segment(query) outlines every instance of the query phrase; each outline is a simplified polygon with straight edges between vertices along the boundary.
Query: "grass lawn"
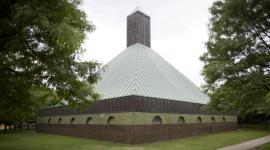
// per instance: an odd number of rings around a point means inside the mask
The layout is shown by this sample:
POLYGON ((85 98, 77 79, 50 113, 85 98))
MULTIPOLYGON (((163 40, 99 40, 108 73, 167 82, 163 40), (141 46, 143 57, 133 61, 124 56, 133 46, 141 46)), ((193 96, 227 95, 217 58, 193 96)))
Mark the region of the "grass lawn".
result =
POLYGON ((258 150, 269 150, 270 148, 270 143, 266 144, 255 149, 258 150))
POLYGON ((261 146, 255 149, 258 150, 270 150, 270 143, 268 143, 266 144, 261 146))
POLYGON ((209 150, 234 144, 244 141, 252 139, 270 134, 270 131, 264 130, 239 129, 241 130, 236 131, 213 134, 180 139, 164 141, 151 143, 135 145, 131 145, 116 143, 107 142, 80 138, 64 136, 45 134, 37 133, 33 131, 27 131, 11 133, 4 134, 0 134, 0 149, 3 150, 104 150, 102 149, 109 150, 162 150, 166 149, 173 150, 177 150, 181 149, 186 150, 209 150))

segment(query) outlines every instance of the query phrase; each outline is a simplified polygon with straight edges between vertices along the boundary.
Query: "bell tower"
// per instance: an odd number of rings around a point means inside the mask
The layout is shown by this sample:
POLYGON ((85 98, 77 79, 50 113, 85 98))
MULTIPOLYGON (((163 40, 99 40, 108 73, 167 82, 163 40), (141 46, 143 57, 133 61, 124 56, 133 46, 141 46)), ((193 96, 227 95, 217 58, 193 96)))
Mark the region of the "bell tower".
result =
POLYGON ((140 43, 146 46, 151 47, 150 34, 150 18, 143 10, 138 7, 127 17, 127 47, 137 43, 140 43))

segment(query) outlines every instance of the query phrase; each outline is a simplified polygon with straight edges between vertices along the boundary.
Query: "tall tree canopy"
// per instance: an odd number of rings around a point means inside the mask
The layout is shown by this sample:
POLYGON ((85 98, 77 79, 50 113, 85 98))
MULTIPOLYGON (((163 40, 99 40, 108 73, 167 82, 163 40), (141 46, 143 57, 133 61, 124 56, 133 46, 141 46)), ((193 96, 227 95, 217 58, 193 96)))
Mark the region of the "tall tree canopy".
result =
POLYGON ((201 56, 201 59, 204 63, 203 73, 206 83, 204 87, 209 94, 211 98, 209 105, 216 110, 223 111, 237 110, 241 115, 256 113, 269 113, 270 91, 270 0, 219 0, 214 2, 210 10, 212 16, 210 22, 210 36, 208 42, 206 43, 208 51, 201 56))
POLYGON ((82 105, 98 98, 98 94, 94 92, 92 86, 99 78, 97 71, 99 64, 91 61, 85 62, 80 61, 78 57, 84 50, 81 45, 85 38, 87 32, 93 31, 94 26, 86 20, 86 14, 78 8, 80 4, 80 0, 0 0, 0 121, 20 120, 26 115, 30 113, 41 104, 48 100, 56 104, 78 104, 82 105))

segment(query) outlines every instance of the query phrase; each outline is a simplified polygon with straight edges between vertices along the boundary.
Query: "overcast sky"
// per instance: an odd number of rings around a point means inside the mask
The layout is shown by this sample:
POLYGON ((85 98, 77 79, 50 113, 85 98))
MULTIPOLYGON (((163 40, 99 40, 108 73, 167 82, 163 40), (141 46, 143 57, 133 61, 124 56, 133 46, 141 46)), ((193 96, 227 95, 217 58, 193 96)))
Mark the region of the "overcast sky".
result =
POLYGON ((210 15, 209 8, 214 0, 83 0, 82 9, 87 13, 89 22, 90 21, 96 26, 96 30, 88 35, 84 45, 87 51, 83 54, 83 60, 96 60, 100 62, 104 65, 112 59, 126 48, 126 17, 138 6, 144 10, 151 18, 151 48, 170 63, 199 87, 203 82, 203 78, 201 74, 203 64, 200 62, 199 58, 206 50, 205 43, 208 38, 208 26, 210 15))

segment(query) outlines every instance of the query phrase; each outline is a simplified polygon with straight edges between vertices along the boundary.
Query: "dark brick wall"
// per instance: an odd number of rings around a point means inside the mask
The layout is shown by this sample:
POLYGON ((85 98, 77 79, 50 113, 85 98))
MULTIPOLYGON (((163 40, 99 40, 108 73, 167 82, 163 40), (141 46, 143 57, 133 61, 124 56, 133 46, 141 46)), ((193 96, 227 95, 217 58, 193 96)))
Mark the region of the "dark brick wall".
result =
POLYGON ((131 144, 135 144, 147 142, 163 140, 170 139, 185 137, 199 135, 210 133, 222 132, 225 131, 236 130, 238 127, 237 123, 205 123, 201 124, 172 124, 150 125, 74 125, 42 124, 37 124, 37 131, 39 132, 56 134, 74 136, 94 139, 125 143, 131 144))
MULTIPOLYGON (((38 114, 38 116, 46 116, 69 115, 78 115, 82 114, 101 113, 127 112, 146 112, 167 113, 171 113, 194 114, 208 114, 217 115, 222 113, 205 111, 201 108, 204 106, 203 104, 195 103, 180 101, 164 99, 153 98, 149 97, 137 96, 126 96, 124 97, 114 98, 96 101, 87 108, 85 112, 80 112, 80 110, 75 108, 63 107, 57 107, 45 108, 39 109, 38 114)), ((226 115, 234 115, 234 113, 226 113, 226 115)), ((224 113, 221 115, 225 115, 224 113)))

